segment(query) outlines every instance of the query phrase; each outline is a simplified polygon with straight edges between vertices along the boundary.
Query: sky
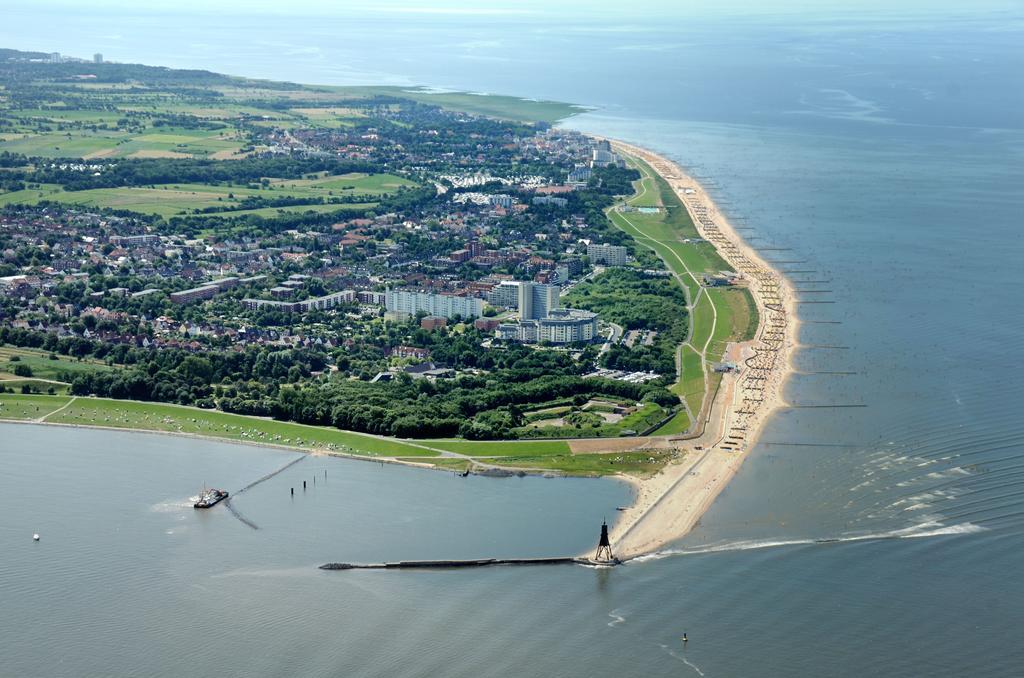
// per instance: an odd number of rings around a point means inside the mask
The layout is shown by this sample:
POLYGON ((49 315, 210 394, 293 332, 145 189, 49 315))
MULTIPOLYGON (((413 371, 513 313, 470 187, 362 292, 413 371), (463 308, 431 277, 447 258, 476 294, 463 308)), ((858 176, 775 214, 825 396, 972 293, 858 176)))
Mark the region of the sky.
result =
POLYGON ((1020 7, 1021 0, 913 0, 631 0, 627 3, 620 0, 421 0, 294 0, 288 3, 277 0, 144 0, 6 0, 2 3, 12 8, 29 9, 43 17, 48 11, 77 12, 123 12, 136 15, 169 12, 201 15, 238 13, 242 14, 329 15, 335 16, 396 14, 447 15, 508 17, 572 16, 576 18, 593 18, 627 17, 634 19, 701 14, 748 14, 893 11, 926 12, 936 9, 965 8, 995 11, 1020 7))

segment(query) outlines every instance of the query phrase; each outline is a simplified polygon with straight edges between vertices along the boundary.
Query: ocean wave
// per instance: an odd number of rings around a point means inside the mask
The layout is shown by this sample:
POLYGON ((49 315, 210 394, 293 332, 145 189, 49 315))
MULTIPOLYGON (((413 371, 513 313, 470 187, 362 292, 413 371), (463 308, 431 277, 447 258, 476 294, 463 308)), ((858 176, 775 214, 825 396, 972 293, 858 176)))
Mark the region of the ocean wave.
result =
POLYGON ((607 626, 612 627, 624 623, 626 618, 618 613, 620 609, 616 608, 608 613, 608 616, 613 619, 609 623, 608 621, 607 626))

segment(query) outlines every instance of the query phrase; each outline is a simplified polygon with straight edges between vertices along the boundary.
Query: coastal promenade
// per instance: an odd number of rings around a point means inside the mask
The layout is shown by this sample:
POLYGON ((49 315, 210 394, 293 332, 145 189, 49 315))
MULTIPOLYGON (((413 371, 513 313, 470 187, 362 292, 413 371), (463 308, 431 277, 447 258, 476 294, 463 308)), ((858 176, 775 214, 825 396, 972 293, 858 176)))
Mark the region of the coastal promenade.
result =
MULTIPOLYGON (((740 371, 726 375, 714 399, 703 408, 704 426, 700 436, 684 441, 689 453, 683 462, 670 465, 651 479, 636 481, 636 501, 613 526, 611 537, 619 557, 626 560, 650 553, 688 533, 738 471, 771 413, 785 404, 782 391, 786 380, 792 371, 791 354, 797 340, 798 325, 792 290, 785 278, 744 242, 701 185, 676 164, 646 149, 612 140, 614 148, 620 153, 643 161, 666 181, 685 206, 702 237, 713 244, 722 258, 737 272, 742 273, 759 311, 759 326, 753 340, 735 347, 741 363, 740 371)), ((695 422, 695 429, 700 430, 701 422, 695 422)))

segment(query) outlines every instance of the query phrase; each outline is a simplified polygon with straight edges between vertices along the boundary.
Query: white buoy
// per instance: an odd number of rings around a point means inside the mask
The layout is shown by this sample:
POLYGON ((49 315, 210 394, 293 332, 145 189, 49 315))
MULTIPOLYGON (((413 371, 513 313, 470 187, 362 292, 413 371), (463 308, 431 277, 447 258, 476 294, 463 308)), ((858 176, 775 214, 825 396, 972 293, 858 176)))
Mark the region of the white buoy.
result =
POLYGON ((33 534, 33 539, 34 541, 38 541, 40 540, 40 536, 38 533, 34 533, 36 534, 33 534))

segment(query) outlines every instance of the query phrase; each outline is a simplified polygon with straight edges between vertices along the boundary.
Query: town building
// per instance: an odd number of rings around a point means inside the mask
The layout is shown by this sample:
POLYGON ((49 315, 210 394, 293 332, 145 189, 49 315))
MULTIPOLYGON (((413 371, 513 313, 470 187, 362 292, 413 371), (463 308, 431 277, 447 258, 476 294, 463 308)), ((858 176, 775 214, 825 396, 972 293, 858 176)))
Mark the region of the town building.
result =
POLYGON ((356 293, 357 300, 362 304, 385 306, 386 294, 383 292, 378 292, 365 290, 361 290, 356 293))
POLYGON ((560 304, 560 288, 556 285, 548 285, 525 281, 519 283, 518 298, 518 307, 521 320, 534 320, 546 317, 553 309, 557 309, 560 304))
POLYGON ((511 280, 503 280, 494 285, 486 297, 488 304, 497 307, 511 309, 518 309, 519 305, 519 290, 520 282, 511 280))
POLYGON ((483 300, 477 298, 413 291, 388 289, 385 295, 385 307, 388 312, 414 315, 420 312, 447 318, 451 318, 458 315, 468 319, 482 316, 483 310, 483 300))
POLYGON ((420 322, 420 327, 425 330, 432 331, 447 327, 447 318, 439 316, 430 315, 422 318, 420 322))
POLYGON ((611 266, 622 266, 627 264, 628 260, 628 252, 627 248, 623 246, 603 244, 589 244, 587 247, 587 255, 592 263, 603 264, 611 266))
POLYGON ((495 336, 500 339, 525 343, 537 343, 568 344, 582 342, 592 342, 598 335, 597 314, 584 310, 560 308, 552 310, 548 316, 540 319, 522 320, 517 323, 502 323, 495 329, 495 336))
POLYGON ((250 310, 264 309, 288 312, 307 312, 315 310, 329 310, 341 305, 354 303, 355 293, 352 289, 339 292, 301 301, 292 302, 276 300, 256 299, 247 298, 242 300, 243 305, 250 310))
POLYGON ((171 302, 175 304, 182 305, 196 301, 212 298, 221 291, 219 287, 212 285, 205 285, 201 286, 171 293, 169 296, 171 302))

